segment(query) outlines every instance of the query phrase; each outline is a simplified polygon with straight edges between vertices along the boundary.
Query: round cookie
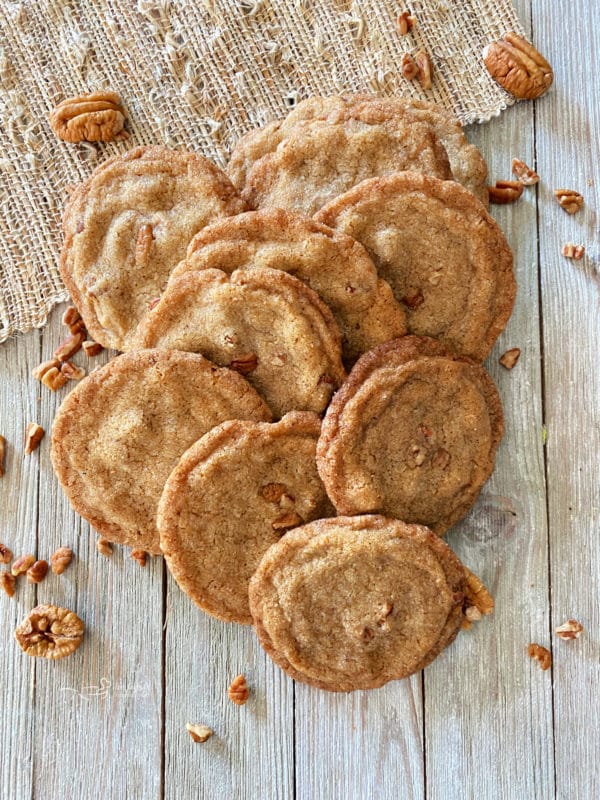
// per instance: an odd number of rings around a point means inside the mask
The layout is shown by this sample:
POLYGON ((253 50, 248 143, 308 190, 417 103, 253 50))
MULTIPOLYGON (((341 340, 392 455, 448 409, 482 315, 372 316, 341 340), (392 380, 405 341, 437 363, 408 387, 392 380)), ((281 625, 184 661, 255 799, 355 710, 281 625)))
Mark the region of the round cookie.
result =
POLYGON ((293 530, 267 551, 249 585, 250 606, 259 641, 274 661, 293 678, 329 691, 348 691, 380 687, 389 681, 404 678, 424 668, 456 637, 462 623, 465 586, 465 568, 447 545, 426 528, 375 515, 318 520, 293 530))
POLYGON ((161 553, 156 525, 156 511, 165 481, 185 450, 212 427, 228 419, 270 420, 270 412, 263 400, 239 374, 216 366, 198 354, 149 350, 130 353, 117 357, 82 380, 64 400, 55 418, 52 435, 52 461, 55 472, 72 506, 105 538, 156 554, 161 553))
POLYGON ((406 521, 426 525, 440 536, 467 513, 493 469, 496 450, 503 434, 503 416, 500 398, 492 380, 480 364, 453 354, 436 340, 411 336, 386 343, 361 357, 327 410, 317 448, 318 469, 331 500, 340 514, 383 513, 406 521))
POLYGON ((394 297, 388 284, 378 277, 376 269, 364 248, 356 241, 306 217, 280 209, 264 209, 237 215, 210 225, 197 234, 189 245, 186 257, 173 271, 172 277, 193 270, 219 269, 229 274, 240 268, 272 268, 288 272, 308 284, 329 305, 340 328, 344 361, 352 364, 360 355, 378 344, 406 333, 405 313, 394 297))
POLYGON ((455 351, 478 360, 485 359, 510 317, 516 292, 511 250, 500 228, 474 196, 458 183, 408 172, 365 181, 333 201, 316 215, 316 220, 355 238, 365 246, 376 265, 380 276, 390 284, 397 300, 405 305, 410 333, 438 338, 455 351))
POLYGON ((159 506, 158 519, 161 547, 171 571, 181 589, 204 611, 222 620, 248 624, 252 622, 248 600, 248 583, 266 550, 292 528, 317 518, 334 514, 316 469, 315 450, 320 428, 320 417, 309 412, 290 412, 279 422, 272 424, 236 420, 222 423, 206 434, 184 454, 167 481, 159 506))
POLYGON ((444 179, 452 177, 446 152, 429 124, 388 114, 378 118, 375 114, 364 120, 355 116, 334 123, 320 119, 300 121, 272 152, 267 154, 254 164, 248 173, 242 195, 250 208, 279 207, 311 215, 323 206, 358 183, 368 178, 409 170, 426 173, 444 179))
POLYGON ((226 175, 208 160, 196 154, 157 147, 139 147, 100 165, 85 182, 74 191, 66 207, 63 219, 64 242, 60 266, 61 275, 91 335, 106 348, 126 349, 130 335, 146 312, 149 303, 161 293, 172 269, 183 258, 188 243, 197 232, 210 222, 245 210, 242 201, 226 175))
POLYGON ((239 370, 265 399, 277 418, 293 409, 323 412, 333 392, 346 379, 341 360, 341 337, 331 311, 306 284, 282 271, 269 269, 235 270, 230 277, 220 270, 208 269, 177 275, 171 280, 160 300, 141 324, 135 343, 137 347, 157 347, 201 353, 216 363, 239 370))
POLYGON ((243 190, 247 174, 256 161, 274 150, 300 121, 312 119, 324 119, 330 122, 338 122, 353 116, 368 118, 370 113, 381 116, 385 114, 429 123, 446 150, 453 178, 475 194, 487 208, 488 204, 487 177, 487 166, 479 150, 467 140, 460 124, 453 114, 435 104, 403 97, 381 97, 365 94, 352 94, 343 96, 311 97, 299 103, 284 120, 278 120, 250 132, 240 139, 233 150, 227 171, 235 186, 243 190))

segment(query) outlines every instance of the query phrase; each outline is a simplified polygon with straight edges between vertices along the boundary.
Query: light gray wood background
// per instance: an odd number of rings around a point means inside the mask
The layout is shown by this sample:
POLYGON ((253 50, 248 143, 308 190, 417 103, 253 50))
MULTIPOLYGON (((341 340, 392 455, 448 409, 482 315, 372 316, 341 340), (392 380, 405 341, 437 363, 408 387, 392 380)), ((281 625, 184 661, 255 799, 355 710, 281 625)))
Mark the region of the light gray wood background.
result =
POLYGON ((447 537, 464 561, 484 578, 496 597, 496 614, 462 635, 425 673, 373 692, 334 696, 290 681, 262 653, 250 629, 226 625, 206 617, 181 594, 158 558, 143 569, 117 548, 111 560, 97 554, 89 527, 70 510, 50 469, 48 437, 33 456, 23 456, 24 427, 33 419, 48 429, 65 389, 54 396, 30 377, 32 368, 49 356, 64 335, 57 309, 46 328, 0 346, 0 432, 9 440, 5 475, 0 481, 0 538, 18 554, 30 551, 47 558, 60 545, 72 545, 77 560, 61 578, 51 575, 37 589, 21 581, 15 599, 0 595, 0 797, 8 799, 101 798, 242 800, 404 800, 546 800, 593 800, 600 797, 600 610, 600 521, 600 389, 598 347, 600 329, 599 224, 600 43, 597 25, 598 1, 521 0, 515 4, 537 45, 553 64, 556 84, 547 96, 534 103, 522 103, 469 134, 488 158, 492 178, 508 178, 514 155, 535 166, 542 179, 517 205, 492 210, 514 248, 519 289, 515 312, 487 364, 504 398, 507 431, 494 473, 471 515, 447 537), (51 602, 75 609, 86 622, 86 642, 74 656, 56 663, 26 658, 11 637, 16 624, 38 602, 51 602), (587 202, 582 213, 568 217, 553 201, 552 190, 564 186, 582 191, 587 202), (239 671, 248 676, 253 698, 241 709, 228 702, 225 688, 239 671), (526 657, 526 645, 533 640, 553 649, 553 670, 544 673, 526 657), (577 642, 558 641, 552 630, 571 616, 581 621, 587 630, 577 642), (184 727, 188 720, 209 724, 217 733, 206 745, 193 745, 184 727), (585 243, 586 260, 570 263, 559 254, 565 241, 585 243), (497 356, 509 347, 521 347, 522 357, 512 373, 498 366, 497 356))

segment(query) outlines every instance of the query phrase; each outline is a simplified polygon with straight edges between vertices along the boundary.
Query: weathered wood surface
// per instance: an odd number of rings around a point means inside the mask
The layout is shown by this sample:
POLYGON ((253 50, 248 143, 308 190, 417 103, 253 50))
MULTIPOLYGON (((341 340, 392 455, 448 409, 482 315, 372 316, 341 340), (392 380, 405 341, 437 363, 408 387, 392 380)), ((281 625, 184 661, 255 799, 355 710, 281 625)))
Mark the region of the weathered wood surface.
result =
POLYGON ((561 6, 559 21, 553 0, 520 1, 516 9, 555 68, 555 88, 538 102, 518 105, 490 124, 470 132, 488 159, 492 178, 507 178, 514 155, 537 167, 543 181, 515 206, 493 210, 514 249, 519 292, 514 315, 488 363, 503 396, 507 430, 494 475, 472 513, 448 538, 461 557, 486 580, 496 596, 496 614, 462 635, 424 674, 370 693, 331 695, 291 682, 262 653, 250 630, 209 620, 181 594, 157 558, 143 570, 117 547, 110 560, 97 554, 89 527, 70 510, 50 469, 48 436, 33 456, 22 456, 24 429, 32 419, 49 431, 53 414, 65 390, 53 396, 30 378, 31 369, 50 354, 63 336, 58 309, 45 329, 0 345, 0 431, 9 442, 5 476, 0 481, 0 538, 18 554, 30 551, 47 558, 61 544, 73 545, 77 560, 62 577, 51 576, 36 589, 22 581, 13 601, 0 594, 2 700, 0 704, 0 797, 9 798, 205 798, 212 800, 351 800, 590 799, 600 797, 600 710, 599 592, 600 588, 600 384, 598 362, 600 319, 598 150, 600 127, 600 43, 593 4, 582 0, 561 6), (37 601, 67 605, 80 613, 87 625, 86 643, 72 658, 56 663, 28 660, 15 645, 11 631, 37 601), (554 203, 551 190, 560 186, 579 189, 586 197, 585 211, 571 218, 554 203), (227 702, 226 685, 242 671, 253 689, 252 700, 242 709, 227 702), (531 640, 553 648, 553 671, 543 672, 525 654, 531 640), (552 629, 571 616, 581 620, 587 631, 577 642, 559 641, 552 629), (184 728, 188 720, 209 724, 217 734, 205 745, 193 745, 184 728), (588 254, 583 262, 567 262, 559 252, 568 240, 586 244, 588 254), (512 373, 497 365, 498 354, 515 345, 523 352, 512 373))

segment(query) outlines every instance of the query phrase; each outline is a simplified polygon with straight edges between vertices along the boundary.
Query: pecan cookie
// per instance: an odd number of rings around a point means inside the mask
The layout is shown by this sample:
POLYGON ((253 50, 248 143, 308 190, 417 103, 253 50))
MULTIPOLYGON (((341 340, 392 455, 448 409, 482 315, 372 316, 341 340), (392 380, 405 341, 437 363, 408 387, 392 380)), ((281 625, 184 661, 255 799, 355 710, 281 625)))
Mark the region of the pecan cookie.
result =
POLYGON ((278 120, 246 134, 234 148, 227 170, 233 182, 240 190, 244 187, 248 173, 259 159, 275 150, 278 146, 302 120, 324 119, 332 123, 355 117, 367 119, 393 117, 428 123, 446 150, 453 178, 474 193, 487 207, 488 201, 486 185, 487 166, 479 150, 467 140, 459 122, 450 112, 432 103, 401 97, 382 98, 366 94, 352 94, 344 96, 311 97, 298 104, 285 120, 278 120))
POLYGON ((208 269, 203 271, 185 272, 172 278, 160 300, 142 323, 134 344, 138 347, 157 347, 201 353, 216 363, 240 371, 265 399, 277 418, 293 409, 323 412, 332 394, 345 378, 341 357, 341 337, 331 311, 307 285, 285 272, 271 269, 255 269, 235 270, 230 277, 220 270, 208 269))
POLYGON ((344 361, 352 364, 359 355, 378 344, 406 333, 405 313, 394 297, 388 284, 378 277, 376 269, 364 248, 356 241, 308 218, 281 209, 263 209, 238 215, 212 224, 199 233, 189 245, 186 257, 172 273, 173 277, 184 272, 214 268, 230 274, 240 268, 272 268, 288 272, 309 285, 330 307, 341 330, 344 361))
POLYGON ((228 419, 270 420, 270 412, 260 397, 239 374, 216 366, 198 354, 147 350, 130 353, 117 357, 82 380, 63 402, 54 421, 52 440, 52 461, 55 471, 72 506, 106 539, 156 554, 160 552, 155 514, 165 481, 185 450, 212 427, 228 419))
POLYGON ((383 344, 361 357, 328 408, 317 449, 318 468, 330 498, 341 515, 381 512, 412 523, 424 524, 441 535, 467 513, 493 469, 496 450, 503 434, 503 416, 500 398, 492 380, 480 364, 453 354, 436 340, 411 336, 383 344))
POLYGON ((139 147, 102 164, 72 194, 64 213, 63 224, 64 243, 60 267, 62 277, 90 333, 96 341, 107 347, 125 349, 130 335, 146 312, 149 304, 163 289, 171 270, 183 258, 188 243, 197 232, 213 220, 244 211, 243 203, 225 174, 205 158, 195 154, 161 147, 139 147))
POLYGON ((457 352, 483 361, 511 315, 516 291, 511 250, 500 228, 474 196, 458 183, 407 172, 365 181, 333 201, 316 215, 317 220, 355 238, 364 245, 376 264, 379 273, 391 286, 395 296, 405 306, 409 332, 438 338, 457 352))
POLYGON ((248 583, 265 551, 291 529, 306 522, 334 514, 317 472, 315 460, 316 444, 320 429, 320 417, 308 412, 291 412, 276 424, 237 421, 224 422, 206 434, 184 454, 166 483, 158 511, 158 524, 161 546, 169 567, 179 586, 204 611, 222 620, 248 624, 252 622, 248 602, 248 583))
POLYGON ((392 680, 404 678, 425 667, 455 638, 462 624, 466 569, 448 546, 426 528, 375 515, 318 520, 291 531, 267 551, 249 585, 250 607, 260 642, 274 661, 291 677, 326 690, 341 691, 376 688, 392 680))
POLYGON ((392 115, 365 114, 353 116, 335 123, 319 119, 299 121, 274 150, 259 159, 248 172, 242 196, 250 208, 275 207, 293 210, 312 215, 320 208, 364 179, 411 169, 445 179, 452 177, 446 152, 430 125, 425 122, 408 120, 392 115))

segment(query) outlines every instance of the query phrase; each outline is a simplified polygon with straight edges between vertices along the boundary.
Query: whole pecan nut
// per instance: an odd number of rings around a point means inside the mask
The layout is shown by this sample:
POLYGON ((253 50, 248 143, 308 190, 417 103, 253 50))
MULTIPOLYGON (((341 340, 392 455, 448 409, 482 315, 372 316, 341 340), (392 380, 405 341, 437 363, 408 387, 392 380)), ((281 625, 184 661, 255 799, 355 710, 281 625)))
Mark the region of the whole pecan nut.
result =
POLYGON ((59 138, 70 143, 122 140, 128 138, 129 134, 123 129, 126 118, 125 111, 117 94, 112 92, 98 92, 87 95, 82 95, 64 100, 51 112, 49 120, 52 129, 59 138))
POLYGON ((526 40, 511 31, 505 34, 503 38, 487 45, 483 51, 483 60, 491 76, 507 91, 517 98, 522 99, 533 99, 539 97, 547 91, 553 82, 553 74, 551 66, 541 54, 526 40))
POLYGON ((26 654, 35 657, 44 657, 50 659, 58 659, 70 655, 80 646, 82 640, 84 628, 82 620, 73 612, 67 609, 50 605, 40 605, 35 607, 15 631, 17 641, 26 654))

